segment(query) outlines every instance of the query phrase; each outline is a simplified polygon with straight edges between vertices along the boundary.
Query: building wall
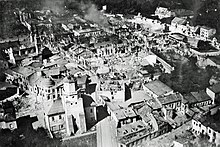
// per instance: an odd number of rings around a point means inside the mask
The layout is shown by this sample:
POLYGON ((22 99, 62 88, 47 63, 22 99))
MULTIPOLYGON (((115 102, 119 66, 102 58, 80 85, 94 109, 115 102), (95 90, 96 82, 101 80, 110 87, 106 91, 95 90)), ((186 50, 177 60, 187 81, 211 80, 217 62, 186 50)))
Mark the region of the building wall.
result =
POLYGON ((107 110, 110 115, 110 119, 113 120, 115 126, 116 126, 117 128, 119 121, 116 116, 114 112, 108 107, 107 106, 107 110))
MULTIPOLYGON (((62 101, 64 105, 65 113, 66 111, 66 116, 67 118, 71 116, 73 116, 75 120, 75 122, 78 128, 81 133, 86 131, 86 125, 85 121, 86 119, 84 111, 83 101, 82 98, 78 97, 78 93, 74 87, 75 87, 75 83, 65 83, 64 89, 63 90, 62 101)), ((73 123, 71 122, 66 122, 69 123, 73 123)), ((68 125, 71 126, 72 128, 72 125, 68 125)), ((71 128, 70 129, 71 131, 71 128)))
POLYGON ((119 147, 138 147, 139 146, 146 141, 150 141, 148 140, 155 138, 152 136, 156 136, 153 134, 149 134, 144 136, 140 138, 139 138, 132 142, 125 144, 119 143, 119 147))
MULTIPOLYGON (((144 90, 151 96, 155 98, 159 97, 157 96, 162 96, 162 95, 158 95, 156 94, 143 84, 143 90, 144 90)), ((162 94, 166 96, 167 95, 173 94, 173 90, 164 94, 162 94)))
POLYGON ((205 60, 206 64, 205 62, 205 66, 209 66, 207 65, 212 66, 219 68, 219 65, 218 65, 214 62, 208 58, 209 59, 205 60))
POLYGON ((212 100, 212 104, 214 104, 215 98, 216 97, 215 93, 208 88, 206 88, 206 93, 210 96, 212 100))
POLYGON ((96 107, 91 107, 93 106, 89 107, 86 107, 85 110, 85 114, 87 123, 93 123, 97 121, 96 107))
POLYGON ((188 104, 186 103, 181 103, 181 111, 184 115, 185 114, 187 109, 188 109, 188 104))
POLYGON ((220 142, 220 133, 216 131, 209 127, 207 127, 203 125, 198 121, 193 119, 192 121, 192 125, 193 133, 197 135, 203 134, 204 135, 208 135, 209 139, 209 142, 213 142, 217 144, 219 144, 220 142))
POLYGON ((4 122, 0 122, 0 129, 8 129, 12 130, 17 129, 17 125, 16 121, 6 122, 2 121, 4 122))
POLYGON ((113 44, 108 44, 101 46, 97 48, 97 55, 100 57, 114 55, 115 54, 115 50, 113 46, 113 44))
MULTIPOLYGON (((55 92, 55 94, 61 98, 63 106, 65 112, 61 115, 56 115, 49 117, 45 114, 45 122, 47 127, 51 132, 60 133, 64 135, 65 136, 69 136, 76 131, 74 127, 75 127, 76 124, 77 128, 78 128, 77 133, 82 133, 86 131, 85 115, 84 110, 82 98, 78 98, 78 93, 74 87, 75 87, 75 83, 66 83, 64 87, 65 88, 58 87, 52 91, 50 88, 50 91, 54 92, 55 92)), ((50 99, 43 99, 44 111, 46 113, 48 112, 51 107, 52 103, 53 105, 53 100, 57 98, 56 96, 56 98, 50 99)), ((46 91, 48 92, 48 88, 46 91)))
POLYGON ((143 84, 143 90, 144 90, 151 96, 155 98, 157 98, 159 96, 154 93, 143 84))
POLYGON ((120 91, 113 92, 115 91, 111 92, 112 91, 100 91, 100 95, 106 96, 107 97, 112 101, 119 101, 124 102, 125 100, 125 90, 123 89, 120 91))
POLYGON ((212 104, 212 100, 207 100, 205 101, 196 103, 192 105, 193 107, 197 106, 200 107, 210 105, 212 104))
POLYGON ((158 7, 157 8, 155 12, 155 15, 159 17, 159 19, 170 17, 175 15, 176 14, 172 12, 166 8, 158 7))
POLYGON ((201 28, 200 29, 200 37, 206 39, 207 39, 209 35, 208 30, 201 28))
POLYGON ((200 30, 200 37, 203 39, 207 39, 214 35, 216 32, 216 30, 214 29, 205 29, 201 27, 200 30))
POLYGON ((120 126, 124 126, 124 125, 132 123, 136 121, 137 121, 137 117, 131 117, 133 118, 130 117, 128 118, 127 118, 123 120, 119 120, 119 124, 120 126))
POLYGON ((34 95, 35 93, 37 97, 37 101, 39 102, 43 102, 47 101, 54 100, 61 96, 61 87, 50 87, 52 88, 41 87, 37 85, 33 86, 34 87, 30 86, 29 85, 30 90, 30 92, 31 90, 34 95))
POLYGON ((163 106, 167 106, 178 111, 182 110, 181 109, 181 101, 177 101, 172 103, 170 103, 163 106))
POLYGON ((170 31, 173 33, 177 33, 186 34, 184 32, 188 31, 187 30, 187 26, 185 25, 183 25, 171 22, 170 31))
POLYGON ((58 114, 53 116, 49 116, 48 119, 49 125, 51 132, 55 133, 59 132, 60 134, 60 132, 65 133, 66 131, 66 129, 65 120, 66 122, 65 117, 65 113, 61 114, 58 114))

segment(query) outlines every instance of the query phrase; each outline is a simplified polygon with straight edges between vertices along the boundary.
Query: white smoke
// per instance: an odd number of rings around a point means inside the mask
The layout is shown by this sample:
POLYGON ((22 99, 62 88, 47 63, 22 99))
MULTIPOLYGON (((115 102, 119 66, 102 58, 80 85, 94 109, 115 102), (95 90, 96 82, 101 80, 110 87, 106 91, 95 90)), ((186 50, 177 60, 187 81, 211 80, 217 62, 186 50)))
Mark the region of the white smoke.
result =
POLYGON ((94 4, 89 0, 66 0, 68 1, 62 0, 45 0, 44 4, 43 2, 43 7, 51 10, 56 13, 63 13, 66 8, 65 4, 66 5, 69 5, 71 10, 77 12, 78 14, 82 14, 84 15, 84 19, 94 22, 102 26, 107 26, 108 24, 108 22, 104 15, 100 12, 95 4, 94 4))
POLYGON ((96 5, 92 4, 91 5, 86 11, 86 15, 85 13, 84 18, 87 20, 89 20, 98 24, 102 26, 108 26, 108 22, 105 16, 97 9, 96 5))

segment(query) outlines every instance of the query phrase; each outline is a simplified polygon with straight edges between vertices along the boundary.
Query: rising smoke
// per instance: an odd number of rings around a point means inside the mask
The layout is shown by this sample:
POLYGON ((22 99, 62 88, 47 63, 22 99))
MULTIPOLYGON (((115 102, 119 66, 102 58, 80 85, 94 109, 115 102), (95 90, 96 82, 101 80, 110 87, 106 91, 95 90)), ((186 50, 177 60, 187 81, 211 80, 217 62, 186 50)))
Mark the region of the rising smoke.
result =
POLYGON ((202 0, 192 0, 192 9, 194 13, 193 22, 194 23, 197 18, 199 14, 198 10, 199 12, 199 10, 203 5, 203 4, 202 0))
POLYGON ((95 4, 94 4, 89 0, 45 0, 44 4, 43 4, 45 8, 49 8, 51 10, 56 13, 62 13, 67 9, 71 11, 75 12, 84 16, 84 19, 94 22, 102 26, 107 26, 108 24, 108 22, 104 15, 100 12, 95 4))
POLYGON ((42 4, 43 8, 42 6, 43 9, 48 9, 54 12, 55 13, 63 13, 64 11, 65 6, 64 5, 64 0, 43 0, 42 4))
POLYGON ((98 10, 96 6, 97 5, 91 4, 91 6, 85 11, 86 13, 84 16, 84 18, 87 20, 91 20, 89 21, 95 22, 100 25, 104 26, 108 26, 108 22, 104 15, 99 11, 98 10))

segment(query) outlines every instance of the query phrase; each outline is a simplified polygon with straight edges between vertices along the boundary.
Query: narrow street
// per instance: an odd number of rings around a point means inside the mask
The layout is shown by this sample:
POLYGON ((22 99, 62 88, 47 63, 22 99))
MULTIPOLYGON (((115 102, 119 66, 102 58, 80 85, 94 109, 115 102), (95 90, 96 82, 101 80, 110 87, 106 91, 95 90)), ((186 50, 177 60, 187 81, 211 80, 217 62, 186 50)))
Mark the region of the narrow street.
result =
POLYGON ((109 118, 110 117, 107 117, 101 121, 97 124, 97 147, 117 147, 116 135, 115 130, 116 132, 116 128, 113 128, 111 124, 111 122, 109 118))

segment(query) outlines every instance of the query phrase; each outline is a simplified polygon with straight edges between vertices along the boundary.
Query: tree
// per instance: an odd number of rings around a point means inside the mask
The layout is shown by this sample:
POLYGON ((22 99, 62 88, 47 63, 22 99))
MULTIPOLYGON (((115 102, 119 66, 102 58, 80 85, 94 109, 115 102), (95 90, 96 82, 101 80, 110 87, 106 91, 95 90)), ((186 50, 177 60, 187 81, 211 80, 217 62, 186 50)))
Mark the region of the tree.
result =
POLYGON ((215 147, 217 146, 213 143, 210 143, 208 140, 208 136, 207 135, 203 135, 203 134, 199 136, 195 139, 194 146, 192 147, 215 147))
POLYGON ((12 131, 8 129, 2 129, 0 132, 0 146, 3 147, 57 147, 61 145, 61 143, 59 139, 55 139, 49 138, 45 129, 43 128, 38 128, 37 130, 27 129, 25 131, 21 131, 20 129, 12 131))
POLYGON ((181 63, 176 66, 175 70, 170 73, 172 74, 162 74, 159 79, 163 82, 169 86, 175 91, 177 91, 181 93, 188 93, 190 92, 202 90, 206 88, 209 84, 209 80, 211 76, 211 74, 205 69, 201 69, 196 66, 196 59, 192 58, 190 58, 189 62, 185 63, 181 63))
POLYGON ((207 41, 199 40, 197 46, 198 49, 201 50, 205 51, 210 50, 215 50, 215 48, 211 45, 209 41, 207 41))

